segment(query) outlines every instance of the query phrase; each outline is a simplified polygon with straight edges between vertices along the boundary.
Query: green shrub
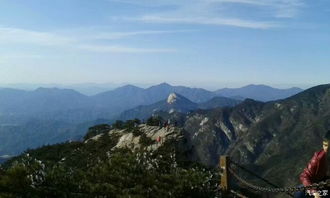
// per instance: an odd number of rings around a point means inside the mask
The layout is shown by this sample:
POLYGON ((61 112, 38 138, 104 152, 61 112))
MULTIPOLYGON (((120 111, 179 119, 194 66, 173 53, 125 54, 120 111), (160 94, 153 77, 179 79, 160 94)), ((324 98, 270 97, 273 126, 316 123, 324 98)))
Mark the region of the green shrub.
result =
POLYGON ((133 128, 132 131, 134 137, 135 137, 139 136, 143 134, 143 132, 138 129, 140 128, 135 127, 137 128, 133 128))
POLYGON ((142 134, 140 137, 139 142, 141 145, 145 147, 151 145, 155 143, 155 140, 153 140, 145 135, 146 134, 142 134))
POLYGON ((111 129, 111 126, 107 124, 102 124, 98 125, 95 126, 91 127, 90 127, 86 135, 84 136, 84 140, 86 140, 99 134, 101 134, 107 132, 111 129))
POLYGON ((149 118, 148 117, 146 124, 150 126, 158 126, 162 124, 163 123, 163 119, 159 116, 153 116, 149 118))
POLYGON ((133 120, 127 120, 124 124, 124 128, 132 129, 133 128, 142 123, 141 122, 139 119, 135 119, 133 120))

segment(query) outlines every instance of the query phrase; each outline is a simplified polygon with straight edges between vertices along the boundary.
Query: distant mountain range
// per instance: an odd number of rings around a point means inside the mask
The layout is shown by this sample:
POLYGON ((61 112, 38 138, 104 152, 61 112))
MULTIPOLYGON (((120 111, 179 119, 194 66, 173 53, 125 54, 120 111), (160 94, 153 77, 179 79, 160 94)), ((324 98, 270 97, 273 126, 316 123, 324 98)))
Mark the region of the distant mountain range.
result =
POLYGON ((77 91, 85 95, 91 96, 92 95, 96 95, 96 94, 111 90, 115 90, 113 89, 126 85, 123 83, 119 84, 113 83, 101 83, 103 84, 97 83, 90 83, 70 84, 65 85, 63 84, 43 84, 23 83, 18 83, 16 84, 0 84, 0 87, 5 88, 19 89, 29 91, 34 90, 40 87, 49 88, 53 88, 55 87, 61 89, 72 89, 77 91))
POLYGON ((231 107, 237 105, 242 101, 229 98, 221 97, 215 97, 210 100, 206 102, 200 103, 195 103, 181 95, 176 93, 171 93, 166 100, 161 101, 150 105, 142 105, 132 109, 123 112, 118 118, 118 120, 125 120, 137 118, 140 119, 146 119, 156 113, 161 111, 166 112, 170 114, 176 112, 184 113, 195 110, 200 109, 210 109, 220 107, 231 107))
POLYGON ((265 102, 270 101, 287 98, 288 97, 298 93, 302 91, 302 89, 295 87, 287 89, 279 89, 264 85, 249 85, 239 88, 228 88, 220 89, 214 92, 218 95, 223 95, 221 96, 239 99, 244 99, 248 98, 256 100, 265 102))
POLYGON ((110 119, 126 110, 142 105, 150 105, 165 99, 172 93, 177 93, 195 103, 201 103, 206 102, 218 96, 244 99, 249 98, 256 100, 264 101, 281 99, 296 94, 302 90, 298 88, 285 89, 281 90, 262 85, 251 85, 237 89, 225 89, 212 92, 203 89, 178 86, 172 86, 166 83, 162 83, 145 89, 129 85, 118 88, 114 90, 105 92, 92 96, 87 96, 70 89, 46 88, 39 88, 33 91, 27 91, 4 88, 0 89, 0 115, 25 116, 40 119, 63 120, 73 122, 82 122, 97 119, 110 119))
POLYGON ((194 111, 188 114, 172 114, 162 112, 160 115, 167 119, 180 120, 179 124, 187 132, 186 136, 188 140, 194 147, 192 154, 192 158, 206 165, 214 166, 218 164, 219 156, 224 154, 228 155, 234 160, 254 171, 265 178, 280 186, 294 186, 299 184, 299 175, 305 167, 313 154, 322 148, 322 137, 326 131, 330 129, 330 84, 314 87, 288 98, 281 100, 267 102, 263 102, 247 99, 241 103, 231 108, 220 108, 194 111))
MULTIPOLYGON (((303 170, 314 153, 322 148, 322 137, 330 127, 330 84, 317 86, 285 99, 274 101, 264 102, 247 99, 237 105, 230 107, 188 111, 195 108, 197 104, 178 94, 171 94, 166 100, 159 103, 163 111, 156 111, 154 119, 158 118, 157 113, 167 120, 178 121, 178 125, 164 128, 156 126, 152 127, 144 124, 136 127, 132 124, 125 129, 121 127, 110 132, 111 127, 107 126, 102 133, 102 128, 94 127, 93 136, 88 136, 90 146, 90 150, 85 149, 87 143, 64 144, 50 147, 45 147, 29 152, 38 159, 48 160, 53 159, 52 166, 62 163, 61 158, 70 161, 79 158, 83 161, 87 161, 95 155, 92 154, 112 152, 114 147, 127 147, 133 150, 144 144, 149 150, 161 148, 160 144, 173 145, 178 154, 182 154, 190 160, 184 164, 192 165, 191 161, 198 162, 210 167, 214 167, 218 165, 220 155, 228 155, 230 159, 251 170, 264 178, 281 187, 297 186, 300 182, 299 175, 303 170), (162 136, 164 142, 157 142, 157 138, 162 136), (54 159, 52 153, 61 156, 54 159), (171 112, 172 107, 178 111, 171 112), (106 151, 100 152, 106 147, 106 151), (74 145, 84 145, 79 147, 74 145)), ((259 182, 248 176, 246 178, 251 183, 266 186, 263 182, 259 182)), ((149 110, 155 107, 151 105, 142 107, 149 110)), ((97 162, 93 159, 91 167, 96 166, 97 162)), ((136 168, 136 163, 126 169, 136 168)), ((283 197, 283 194, 277 194, 277 197, 283 197)), ((75 163, 70 163, 73 168, 75 163)), ((125 171, 120 172, 125 176, 125 171)), ((125 157, 122 161, 128 161, 125 157)))
MULTIPOLYGON (((191 159, 208 166, 216 166, 219 162, 219 155, 229 155, 231 159, 253 171, 264 178, 281 187, 295 186, 300 184, 299 175, 303 170, 314 153, 322 148, 322 137, 326 131, 330 129, 330 84, 314 87, 288 98, 280 100, 267 102, 263 102, 247 99, 241 103, 233 107, 228 108, 219 108, 204 110, 197 110, 187 113, 182 113, 178 112, 172 113, 162 111, 155 114, 160 116, 165 120, 177 121, 179 127, 183 128, 185 132, 185 138, 189 145, 193 145, 192 149, 189 153, 191 159)), ((249 180, 261 186, 265 186, 265 184, 249 176, 249 180)), ((282 197, 281 193, 276 197, 282 197)))
MULTIPOLYGON (((87 96, 71 89, 47 88, 41 88, 31 91, 27 91, 8 88, 0 88, 0 137, 0 155, 12 155, 21 152, 26 148, 33 148, 45 144, 58 142, 68 140, 78 139, 83 136, 88 127, 87 123, 98 123, 98 120, 105 120, 110 123, 119 118, 127 119, 133 116, 138 116, 147 117, 153 109, 167 110, 172 110, 161 107, 164 101, 172 92, 186 98, 186 104, 181 104, 175 107, 179 109, 183 108, 184 112, 189 110, 202 109, 206 109, 224 106, 232 106, 238 103, 237 100, 222 97, 220 92, 213 92, 203 89, 180 86, 172 86, 166 83, 162 83, 145 89, 130 85, 127 85, 116 89, 91 96, 87 96), (135 108, 141 110, 140 113, 133 113, 135 108), (36 141, 40 135, 43 137, 36 141), (20 141, 26 141, 23 145, 20 141), (21 145, 17 148, 17 144, 21 145)), ((296 89, 291 92, 282 89, 282 92, 294 94, 299 90, 296 89)), ((273 94, 266 93, 272 95, 274 99, 278 99, 279 95, 273 94)), ((277 93, 281 93, 281 90, 269 88, 268 91, 273 89, 277 93)), ((251 86, 257 89, 261 86, 251 86)), ((244 99, 244 95, 239 97, 244 99)), ((285 97, 282 93, 281 97, 285 97)))

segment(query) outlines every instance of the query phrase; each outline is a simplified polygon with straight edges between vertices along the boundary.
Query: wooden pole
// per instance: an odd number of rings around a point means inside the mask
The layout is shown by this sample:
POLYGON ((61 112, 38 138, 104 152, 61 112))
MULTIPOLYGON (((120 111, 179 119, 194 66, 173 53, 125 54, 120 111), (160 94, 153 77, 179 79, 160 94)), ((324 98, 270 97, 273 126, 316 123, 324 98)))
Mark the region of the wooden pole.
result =
POLYGON ((229 173, 228 169, 229 161, 229 156, 220 156, 220 172, 221 178, 220 185, 221 191, 223 191, 225 193, 229 192, 229 173))

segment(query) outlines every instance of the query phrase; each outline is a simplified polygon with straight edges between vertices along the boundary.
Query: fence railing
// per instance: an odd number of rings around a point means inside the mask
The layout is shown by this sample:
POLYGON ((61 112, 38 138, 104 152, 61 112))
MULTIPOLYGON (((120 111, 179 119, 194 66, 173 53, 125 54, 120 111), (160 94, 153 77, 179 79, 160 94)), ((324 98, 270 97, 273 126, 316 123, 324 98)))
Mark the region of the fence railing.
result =
POLYGON ((242 166, 238 163, 233 161, 227 156, 220 156, 219 164, 220 170, 220 189, 223 194, 235 194, 236 196, 244 198, 245 196, 237 192, 233 189, 231 189, 230 182, 231 179, 234 178, 242 184, 247 187, 255 191, 262 193, 285 193, 292 197, 294 192, 310 190, 315 190, 323 192, 325 188, 330 186, 330 180, 325 181, 323 182, 315 183, 309 186, 287 187, 282 188, 274 184, 268 180, 258 175, 254 172, 242 166), (235 167, 263 181, 271 187, 265 187, 259 186, 250 182, 243 178, 236 172, 234 167, 235 167))

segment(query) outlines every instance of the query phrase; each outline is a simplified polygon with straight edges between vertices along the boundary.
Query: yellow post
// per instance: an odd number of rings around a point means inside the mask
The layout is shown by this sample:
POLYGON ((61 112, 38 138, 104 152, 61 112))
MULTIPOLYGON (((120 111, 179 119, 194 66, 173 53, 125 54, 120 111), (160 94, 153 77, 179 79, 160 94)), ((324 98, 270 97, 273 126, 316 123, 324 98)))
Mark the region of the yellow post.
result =
POLYGON ((228 170, 229 160, 229 156, 220 156, 220 173, 221 177, 220 186, 221 190, 226 193, 227 192, 229 191, 229 174, 228 170))

